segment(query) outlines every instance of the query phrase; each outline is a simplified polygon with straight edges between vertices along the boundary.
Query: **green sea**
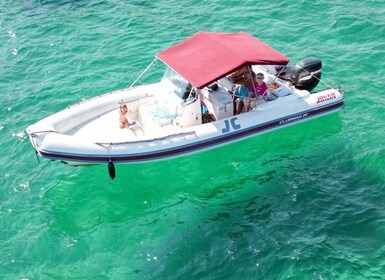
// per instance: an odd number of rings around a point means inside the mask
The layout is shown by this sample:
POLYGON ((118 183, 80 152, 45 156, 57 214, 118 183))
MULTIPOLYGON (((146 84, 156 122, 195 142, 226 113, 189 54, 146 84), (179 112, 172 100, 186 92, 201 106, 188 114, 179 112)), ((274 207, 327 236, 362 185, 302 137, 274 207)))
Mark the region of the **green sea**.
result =
POLYGON ((0 0, 0 154, 2 161, 0 171, 0 279, 306 279, 385 279, 385 4, 384 0, 346 1, 342 0, 288 1, 213 0, 159 1, 137 0, 0 0), (296 63, 308 56, 316 56, 323 61, 322 80, 331 85, 340 85, 345 92, 345 107, 337 113, 269 133, 210 151, 172 160, 138 165, 116 165, 116 179, 110 180, 107 166, 73 167, 43 159, 38 160, 25 132, 27 126, 84 98, 128 87, 153 60, 156 53, 202 30, 222 32, 245 31, 274 47, 296 63))

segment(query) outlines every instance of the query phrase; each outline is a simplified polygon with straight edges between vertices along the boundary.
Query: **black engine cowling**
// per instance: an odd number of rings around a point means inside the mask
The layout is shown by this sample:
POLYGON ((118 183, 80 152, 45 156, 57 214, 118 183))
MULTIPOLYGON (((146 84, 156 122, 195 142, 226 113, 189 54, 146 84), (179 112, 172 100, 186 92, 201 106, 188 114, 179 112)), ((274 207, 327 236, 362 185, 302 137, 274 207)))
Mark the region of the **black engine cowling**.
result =
POLYGON ((322 62, 317 58, 313 57, 309 57, 304 59, 296 64, 295 66, 290 65, 286 65, 284 68, 276 66, 276 71, 281 79, 290 81, 294 86, 300 89, 305 89, 309 91, 313 90, 318 84, 321 78, 321 74, 322 62))
POLYGON ((304 89, 310 91, 314 89, 318 84, 321 78, 321 74, 322 62, 321 60, 315 57, 310 57, 304 59, 296 64, 295 66, 291 68, 290 75, 290 80, 292 84, 296 87, 300 89, 304 89))

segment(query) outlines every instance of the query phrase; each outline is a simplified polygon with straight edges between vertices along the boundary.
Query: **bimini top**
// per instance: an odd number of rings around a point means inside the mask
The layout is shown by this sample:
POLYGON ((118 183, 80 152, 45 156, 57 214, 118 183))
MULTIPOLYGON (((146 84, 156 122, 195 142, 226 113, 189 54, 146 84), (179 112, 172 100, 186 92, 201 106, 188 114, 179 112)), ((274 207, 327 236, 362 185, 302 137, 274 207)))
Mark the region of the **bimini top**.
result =
POLYGON ((248 34, 244 32, 233 33, 202 32, 197 33, 189 38, 157 54, 156 57, 182 76, 197 88, 203 88, 218 79, 232 72, 245 66, 258 64, 263 65, 285 65, 289 62, 288 58, 276 50, 248 34))

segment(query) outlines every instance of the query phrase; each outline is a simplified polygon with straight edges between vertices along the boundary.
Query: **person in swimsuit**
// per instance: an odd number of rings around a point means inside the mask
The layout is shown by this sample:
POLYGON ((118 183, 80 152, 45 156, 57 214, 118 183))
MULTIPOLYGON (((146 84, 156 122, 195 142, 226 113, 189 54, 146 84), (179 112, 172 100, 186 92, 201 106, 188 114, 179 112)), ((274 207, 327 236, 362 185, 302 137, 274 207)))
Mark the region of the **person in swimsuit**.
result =
POLYGON ((126 104, 122 104, 120 105, 119 116, 119 127, 123 129, 124 128, 128 128, 132 125, 136 123, 136 122, 131 120, 127 115, 128 109, 126 104))

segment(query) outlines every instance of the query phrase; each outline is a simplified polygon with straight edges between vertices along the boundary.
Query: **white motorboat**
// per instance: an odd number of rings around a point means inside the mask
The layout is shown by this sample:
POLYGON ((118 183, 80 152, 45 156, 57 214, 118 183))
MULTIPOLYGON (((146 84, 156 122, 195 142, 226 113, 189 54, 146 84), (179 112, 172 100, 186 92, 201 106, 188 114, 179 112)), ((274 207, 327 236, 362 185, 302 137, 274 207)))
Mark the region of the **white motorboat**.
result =
POLYGON ((166 69, 163 77, 159 82, 143 85, 133 85, 126 89, 112 92, 83 100, 37 122, 26 129, 32 144, 38 154, 44 158, 61 161, 73 165, 109 164, 110 176, 115 177, 114 163, 137 163, 169 159, 214 148, 334 112, 343 107, 343 90, 326 85, 324 89, 318 90, 321 74, 322 62, 316 58, 307 58, 293 66, 288 66, 289 58, 257 39, 244 32, 231 33, 199 32, 189 38, 157 54, 154 61, 160 60, 166 69), (239 105, 239 100, 234 93, 234 84, 228 77, 241 69, 245 69, 249 72, 262 73, 266 83, 275 99, 267 102, 258 95, 251 110, 235 115, 235 106, 239 105), (124 103, 127 107, 129 119, 135 120, 135 124, 123 129, 119 127, 119 106, 124 103))

